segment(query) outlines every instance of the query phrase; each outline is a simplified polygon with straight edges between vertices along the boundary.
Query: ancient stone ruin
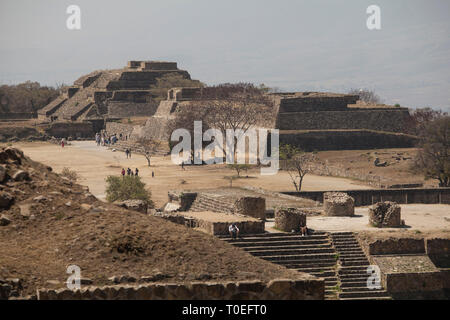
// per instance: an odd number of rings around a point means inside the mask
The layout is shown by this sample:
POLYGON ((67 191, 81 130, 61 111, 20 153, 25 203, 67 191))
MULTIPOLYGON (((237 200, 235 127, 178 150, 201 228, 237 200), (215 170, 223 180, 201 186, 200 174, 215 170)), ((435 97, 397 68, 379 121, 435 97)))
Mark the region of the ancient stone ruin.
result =
MULTIPOLYGON (((95 132, 104 128, 104 121, 133 117, 151 116, 155 113, 159 103, 159 96, 152 92, 151 86, 156 84, 158 79, 166 75, 173 74, 178 75, 185 79, 191 79, 188 72, 177 68, 177 62, 145 61, 129 61, 125 68, 119 69, 95 71, 81 77, 60 96, 38 111, 38 119, 63 122, 61 127, 65 128, 70 125, 79 126, 81 122, 87 124, 91 129, 88 135, 92 137, 95 132)), ((64 133, 49 131, 49 135, 64 136, 64 133)), ((87 132, 87 128, 81 128, 87 132)))
POLYGON ((266 213, 266 203, 265 198, 261 197, 242 197, 237 199, 234 205, 234 211, 235 213, 253 217, 265 220, 266 216, 265 211, 266 213))
POLYGON ((275 210, 275 228, 281 231, 290 232, 294 231, 295 232, 299 232, 300 228, 306 226, 306 214, 295 208, 280 208, 275 210))
POLYGON ((381 228, 384 227, 398 227, 402 226, 401 213, 401 208, 396 202, 386 201, 384 202, 378 202, 372 206, 369 210, 369 223, 373 226, 381 228))
POLYGON ((328 216, 354 216, 354 199, 347 194, 342 192, 326 192, 323 196, 324 198, 323 203, 325 214, 328 216))

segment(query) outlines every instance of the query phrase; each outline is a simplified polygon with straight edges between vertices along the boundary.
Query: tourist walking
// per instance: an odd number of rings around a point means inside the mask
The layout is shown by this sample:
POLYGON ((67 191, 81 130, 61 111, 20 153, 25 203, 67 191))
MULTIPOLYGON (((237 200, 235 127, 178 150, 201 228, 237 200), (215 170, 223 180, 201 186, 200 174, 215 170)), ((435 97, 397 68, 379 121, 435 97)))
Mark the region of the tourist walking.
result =
POLYGON ((123 167, 121 172, 123 179, 125 175, 125 170, 123 167))
POLYGON ((63 137, 61 140, 61 147, 64 148, 65 142, 63 137))
POLYGON ((127 170, 127 175, 130 176, 132 171, 131 170, 129 167, 127 170))
POLYGON ((126 148, 125 153, 128 160, 129 157, 129 150, 130 149, 126 148))
POLYGON ((135 176, 138 176, 139 172, 138 168, 135 168, 135 176))

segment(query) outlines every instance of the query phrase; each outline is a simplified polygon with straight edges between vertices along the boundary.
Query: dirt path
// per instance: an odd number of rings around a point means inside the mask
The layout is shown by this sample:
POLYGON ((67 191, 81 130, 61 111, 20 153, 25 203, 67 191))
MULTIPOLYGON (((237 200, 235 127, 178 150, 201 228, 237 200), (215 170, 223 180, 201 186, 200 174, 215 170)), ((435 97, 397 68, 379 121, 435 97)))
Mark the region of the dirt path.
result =
MULTIPOLYGON (((189 167, 184 171, 178 166, 172 163, 170 157, 152 157, 152 166, 148 168, 146 160, 142 155, 132 154, 132 159, 127 159, 123 152, 114 152, 104 147, 97 147, 94 141, 74 141, 71 146, 61 147, 57 145, 43 142, 23 143, 13 144, 34 160, 52 166, 56 172, 60 172, 65 167, 75 170, 80 177, 78 183, 89 186, 92 193, 101 199, 105 199, 105 178, 109 175, 119 175, 122 167, 126 169, 129 167, 133 170, 137 167, 143 180, 152 191, 153 199, 158 207, 163 205, 167 200, 167 191, 176 189, 180 190, 187 189, 208 189, 229 186, 229 182, 223 177, 235 175, 235 172, 228 169, 223 165, 195 166, 189 167), (152 179, 152 170, 155 175, 152 179)), ((252 186, 274 191, 294 190, 287 173, 281 171, 271 176, 261 176, 258 169, 248 172, 249 178, 238 179, 233 181, 233 186, 252 186)), ((334 190, 367 189, 371 188, 349 179, 322 176, 306 175, 303 190, 334 190)))

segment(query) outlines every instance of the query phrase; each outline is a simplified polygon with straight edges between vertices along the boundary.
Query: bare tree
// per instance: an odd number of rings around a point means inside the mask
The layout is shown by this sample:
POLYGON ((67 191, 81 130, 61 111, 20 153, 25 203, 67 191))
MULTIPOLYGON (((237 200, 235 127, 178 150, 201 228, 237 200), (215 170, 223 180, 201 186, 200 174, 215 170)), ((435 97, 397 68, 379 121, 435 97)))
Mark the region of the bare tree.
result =
MULTIPOLYGON (((189 104, 182 106, 177 110, 173 124, 172 129, 183 128, 189 130, 193 139, 194 121, 203 121, 203 132, 209 128, 214 128, 220 130, 224 135, 227 129, 242 130, 240 135, 236 136, 234 142, 234 151, 239 140, 250 128, 260 124, 270 119, 273 112, 273 101, 268 96, 264 94, 264 90, 247 83, 239 83, 237 84, 224 84, 216 86, 202 88, 189 104)), ((224 154, 227 155, 227 150, 223 149, 224 154)))
POLYGON ((379 104, 382 102, 380 98, 374 91, 366 89, 350 89, 348 93, 350 94, 359 96, 359 100, 369 104, 379 104))
POLYGON ((416 168, 422 171, 427 178, 438 179, 440 187, 450 187, 450 116, 443 116, 427 123, 420 132, 419 150, 415 162, 416 168))
POLYGON ((284 160, 284 168, 288 173, 294 186, 296 191, 299 192, 301 191, 303 182, 305 175, 311 172, 311 164, 317 161, 317 157, 312 153, 303 152, 295 147, 290 145, 282 145, 280 148, 280 156, 281 160, 284 160))
POLYGON ((148 163, 149 168, 151 164, 151 156, 155 154, 158 150, 161 145, 161 142, 150 138, 139 138, 137 142, 140 147, 144 149, 144 155, 148 163))

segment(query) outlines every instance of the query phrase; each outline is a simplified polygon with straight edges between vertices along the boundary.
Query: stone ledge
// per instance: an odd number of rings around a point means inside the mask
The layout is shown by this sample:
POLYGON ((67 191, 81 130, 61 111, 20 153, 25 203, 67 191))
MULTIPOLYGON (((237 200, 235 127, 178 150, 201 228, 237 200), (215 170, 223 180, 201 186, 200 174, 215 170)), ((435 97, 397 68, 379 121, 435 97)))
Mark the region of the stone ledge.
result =
POLYGON ((252 280, 236 282, 193 282, 188 284, 180 283, 158 283, 134 286, 130 285, 121 285, 97 287, 92 286, 73 291, 65 288, 56 290, 50 289, 37 289, 37 300, 163 300, 271 300, 275 299, 300 300, 322 300, 324 297, 324 283, 323 279, 303 279, 298 280, 284 279, 273 279, 267 283, 257 280, 252 280))

